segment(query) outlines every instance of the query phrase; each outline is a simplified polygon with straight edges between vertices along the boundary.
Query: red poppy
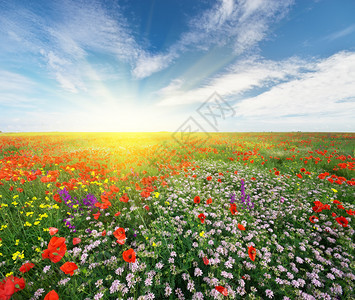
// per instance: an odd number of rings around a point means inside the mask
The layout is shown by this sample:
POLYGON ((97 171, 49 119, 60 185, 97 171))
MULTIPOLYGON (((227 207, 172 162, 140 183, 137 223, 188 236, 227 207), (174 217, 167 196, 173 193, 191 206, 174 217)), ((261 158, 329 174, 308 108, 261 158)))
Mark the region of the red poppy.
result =
POLYGON ((318 216, 317 218, 314 214, 313 216, 310 216, 309 219, 311 223, 317 223, 314 221, 315 219, 318 220, 318 216))
POLYGON ((256 178, 255 177, 251 177, 251 180, 256 180, 256 178))
POLYGON ((139 194, 144 198, 148 198, 150 196, 150 192, 146 191, 144 191, 139 194))
POLYGON ((54 291, 56 290, 53 290, 48 293, 47 294, 44 299, 45 300, 58 300, 59 298, 58 294, 54 291))
POLYGON ((20 267, 19 271, 23 273, 27 272, 35 266, 33 263, 29 262, 24 264, 20 267))
POLYGON ((333 203, 336 204, 341 204, 341 202, 337 200, 333 200, 333 203))
POLYGON ((206 181, 211 181, 212 180, 212 176, 208 176, 206 179, 208 180, 206 181))
POLYGON ((312 208, 313 211, 316 212, 322 212, 323 209, 325 209, 325 205, 324 205, 319 201, 314 201, 315 206, 313 207, 312 208))
POLYGON ((67 262, 63 264, 60 268, 65 274, 71 274, 69 275, 73 276, 75 270, 79 268, 78 267, 75 263, 71 262, 67 262))
POLYGON ((200 197, 199 196, 195 196, 194 199, 194 203, 199 204, 200 202, 200 197))
POLYGON ((104 236, 106 236, 106 230, 104 230, 101 235, 104 236))
POLYGON ((127 193, 125 193, 120 197, 119 201, 127 203, 129 200, 129 198, 127 193))
POLYGON ((348 225, 348 221, 345 217, 341 216, 335 219, 338 223, 344 227, 347 227, 348 225))
POLYGON ((297 177, 301 179, 303 178, 301 174, 297 174, 297 177))
POLYGON ((234 174, 237 175, 238 173, 238 171, 235 171, 234 174))
POLYGON ((206 217, 206 216, 202 213, 198 215, 198 217, 203 225, 204 222, 206 217))
POLYGON ((239 229, 244 231, 245 229, 245 227, 243 225, 239 224, 238 223, 238 227, 239 229))
POLYGON ((118 216, 122 213, 119 211, 117 213, 116 212, 114 216, 118 216))
POLYGON ((116 242, 121 245, 123 245, 125 242, 126 237, 124 228, 119 228, 113 233, 114 237, 118 240, 116 242))
POLYGON ((321 174, 319 174, 318 177, 319 179, 323 179, 327 176, 323 173, 321 174))
POLYGON ((3 298, 6 299, 10 299, 11 297, 12 294, 17 292, 25 288, 25 282, 24 278, 19 278, 15 276, 12 275, 7 277, 1 282, 0 283, 0 295, 3 295, 1 294, 2 292, 5 296, 7 295, 11 296, 8 298, 3 298))
POLYGON ((275 175, 277 176, 281 174, 280 173, 279 171, 275 171, 275 175))
POLYGON ((80 243, 81 241, 81 239, 79 238, 73 238, 73 245, 76 245, 80 243))
POLYGON ((212 198, 210 198, 206 200, 206 203, 207 205, 212 204, 212 198))
POLYGON ((234 215, 238 212, 237 209, 236 204, 235 203, 231 203, 230 206, 230 210, 232 214, 233 215, 234 215))
POLYGON ((102 213, 98 212, 94 214, 93 215, 95 220, 99 220, 98 219, 101 214, 102 213))
POLYGON ((53 235, 57 233, 58 231, 58 229, 54 227, 50 227, 49 230, 50 235, 53 235))
POLYGON ((252 246, 251 245, 248 249, 248 254, 251 260, 254 261, 255 261, 256 255, 256 249, 252 246))
POLYGON ((136 255, 134 250, 131 248, 128 250, 124 251, 122 255, 123 255, 123 259, 127 262, 130 263, 134 263, 136 259, 136 255))
POLYGON ((63 237, 59 237, 53 236, 55 237, 52 237, 48 245, 48 248, 44 250, 42 254, 42 258, 44 259, 48 258, 49 259, 54 263, 58 262, 62 259, 66 252, 67 248, 65 242, 65 238, 63 237))
POLYGON ((13 281, 9 280, 7 280, 7 278, 0 282, 0 299, 4 299, 6 300, 10 299, 15 292, 15 285, 13 281))
POLYGON ((53 198, 56 202, 61 203, 62 202, 61 198, 59 194, 55 194, 54 196, 53 194, 53 198))
POLYGON ((223 295, 226 296, 228 296, 228 291, 225 287, 221 286, 215 286, 215 289, 223 295))
POLYGON ((209 261, 207 257, 203 257, 203 261, 205 265, 208 265, 209 263, 209 261))
POLYGON ((307 170, 305 168, 301 168, 300 171, 301 172, 305 172, 307 170))
POLYGON ((114 185, 113 184, 110 188, 110 190, 114 193, 115 193, 119 192, 119 188, 114 185))

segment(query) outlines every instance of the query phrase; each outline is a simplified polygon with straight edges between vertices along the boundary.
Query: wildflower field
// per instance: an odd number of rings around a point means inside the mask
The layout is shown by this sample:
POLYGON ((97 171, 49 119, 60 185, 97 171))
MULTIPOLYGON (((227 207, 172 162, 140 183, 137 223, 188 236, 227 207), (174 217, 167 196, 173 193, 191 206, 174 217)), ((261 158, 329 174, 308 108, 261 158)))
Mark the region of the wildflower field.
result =
POLYGON ((193 140, 182 142, 172 138, 171 133, 69 133, 38 134, 0 134, 0 299, 279 299, 354 299, 355 278, 354 223, 355 206, 354 143, 355 133, 212 133, 209 139, 199 143, 193 140))

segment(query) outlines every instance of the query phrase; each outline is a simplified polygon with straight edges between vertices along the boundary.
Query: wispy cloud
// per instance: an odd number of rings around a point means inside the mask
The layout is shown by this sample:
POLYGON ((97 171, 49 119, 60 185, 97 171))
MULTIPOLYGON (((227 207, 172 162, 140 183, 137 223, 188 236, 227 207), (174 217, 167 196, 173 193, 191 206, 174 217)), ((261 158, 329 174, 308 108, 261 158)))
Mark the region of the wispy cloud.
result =
POLYGON ((341 30, 334 32, 333 33, 329 35, 324 38, 326 40, 333 41, 346 36, 355 32, 355 24, 352 25, 347 27, 341 30))
POLYGON ((227 45, 233 47, 236 54, 240 54, 260 41, 264 38, 271 25, 285 16, 293 2, 292 0, 279 1, 277 0, 268 0, 264 1, 258 0, 246 0, 237 2, 232 0, 221 0, 216 3, 216 5, 191 21, 190 26, 190 31, 184 34, 180 42, 182 46, 189 46, 192 44, 199 47, 208 47, 211 45, 218 45, 222 46, 227 45))
POLYGON ((294 0, 286 0, 282 1, 274 0, 246 0, 237 2, 232 0, 219 0, 213 7, 203 12, 189 21, 189 30, 183 33, 178 41, 169 48, 166 54, 153 55, 136 63, 136 70, 143 68, 146 72, 133 72, 137 76, 146 77, 157 71, 162 70, 183 53, 192 50, 200 50, 205 51, 209 50, 211 46, 216 47, 221 47, 226 46, 233 50, 234 55, 238 55, 253 47, 267 35, 270 25, 278 21, 287 14, 294 0), (163 60, 163 57, 168 59, 163 60))
POLYGON ((47 70, 58 83, 61 88, 69 92, 76 93, 87 89, 86 83, 87 75, 85 71, 89 62, 90 53, 97 53, 110 56, 113 63, 128 63, 135 67, 135 62, 148 55, 136 42, 126 18, 117 10, 110 11, 98 1, 79 2, 66 0, 59 3, 53 2, 42 8, 35 5, 19 6, 7 4, 6 13, 2 12, 0 35, 4 43, 12 46, 0 46, 10 53, 25 52, 36 55, 41 54, 43 60, 46 64, 47 70))
POLYGON ((246 0, 237 2, 232 0, 219 0, 211 7, 188 21, 188 28, 170 48, 160 53, 152 54, 136 41, 132 26, 124 15, 121 9, 113 2, 104 4, 94 0, 85 2, 65 0, 57 3, 52 1, 43 7, 36 5, 18 5, 9 3, 4 7, 7 14, 3 13, 0 22, 1 27, 0 32, 13 46, 1 45, 9 51, 28 51, 32 53, 41 53, 49 71, 62 89, 74 93, 85 90, 85 74, 84 69, 91 52, 101 53, 110 56, 118 62, 130 63, 132 70, 132 76, 138 79, 147 77, 168 67, 182 54, 188 51, 195 50, 207 51, 211 46, 218 47, 226 46, 234 51, 234 55, 238 55, 254 46, 266 36, 271 24, 283 17, 288 11, 294 0, 287 0, 282 1, 274 0, 246 0), (109 5, 116 6, 111 11, 109 5))
POLYGON ((182 79, 174 80, 166 87, 158 91, 159 101, 159 106, 172 106, 196 103, 205 101, 212 93, 216 91, 225 97, 232 96, 236 98, 246 92, 256 88, 266 88, 279 82, 298 76, 304 67, 304 61, 294 58, 279 62, 264 60, 257 57, 252 58, 240 61, 228 68, 226 72, 212 78, 199 88, 186 90, 186 83, 182 79))
POLYGON ((35 82, 28 78, 22 75, 4 70, 0 70, 0 106, 3 105, 7 107, 20 107, 24 108, 33 107, 34 102, 37 102, 30 96, 36 86, 35 82))

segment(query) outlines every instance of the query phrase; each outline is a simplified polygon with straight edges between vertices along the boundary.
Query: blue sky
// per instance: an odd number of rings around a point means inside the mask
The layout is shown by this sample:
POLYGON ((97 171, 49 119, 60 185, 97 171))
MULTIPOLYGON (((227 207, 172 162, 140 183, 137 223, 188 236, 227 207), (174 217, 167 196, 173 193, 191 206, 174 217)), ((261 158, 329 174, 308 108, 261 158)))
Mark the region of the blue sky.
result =
POLYGON ((239 0, 202 1, 180 0, 58 1, 10 1, 0 0, 0 130, 8 132, 19 131, 175 131, 190 117, 206 131, 324 131, 355 132, 355 18, 355 0, 316 0, 239 0), (198 108, 208 103, 215 91, 234 114, 219 118, 213 127, 199 112, 198 108))

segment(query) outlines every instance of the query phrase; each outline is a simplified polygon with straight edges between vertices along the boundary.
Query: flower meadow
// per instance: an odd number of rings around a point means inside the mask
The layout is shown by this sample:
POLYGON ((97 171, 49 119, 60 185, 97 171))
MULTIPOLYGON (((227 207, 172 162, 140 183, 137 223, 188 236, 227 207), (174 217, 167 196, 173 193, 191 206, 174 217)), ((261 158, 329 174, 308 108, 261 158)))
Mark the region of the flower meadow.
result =
POLYGON ((0 299, 274 299, 354 299, 355 278, 354 223, 355 206, 354 145, 355 134, 329 133, 213 133, 203 143, 175 141, 169 133, 120 133, 114 134, 94 133, 68 134, 62 133, 38 134, 0 134, 0 299))

